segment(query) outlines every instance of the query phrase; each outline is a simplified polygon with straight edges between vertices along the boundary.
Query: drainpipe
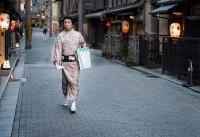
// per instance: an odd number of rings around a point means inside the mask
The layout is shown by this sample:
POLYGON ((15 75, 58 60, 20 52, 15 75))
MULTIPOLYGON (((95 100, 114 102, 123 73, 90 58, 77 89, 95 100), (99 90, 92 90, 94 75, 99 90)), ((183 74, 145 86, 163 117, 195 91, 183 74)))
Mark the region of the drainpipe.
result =
POLYGON ((82 35, 83 33, 83 19, 82 6, 83 8, 82 4, 83 6, 82 0, 79 0, 78 8, 78 12, 79 22, 78 21, 79 27, 79 31, 82 35))

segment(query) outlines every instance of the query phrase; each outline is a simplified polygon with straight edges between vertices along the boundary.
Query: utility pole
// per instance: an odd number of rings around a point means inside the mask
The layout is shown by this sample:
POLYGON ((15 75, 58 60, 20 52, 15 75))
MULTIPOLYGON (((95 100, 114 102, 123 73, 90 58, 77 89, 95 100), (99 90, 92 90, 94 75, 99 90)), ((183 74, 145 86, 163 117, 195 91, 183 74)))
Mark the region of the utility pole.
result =
POLYGON ((31 0, 26 0, 25 3, 25 48, 27 49, 31 49, 31 38, 32 34, 30 33, 32 33, 31 28, 31 0))
POLYGON ((78 9, 78 15, 79 19, 78 23, 79 27, 79 31, 82 35, 83 33, 83 14, 82 9, 83 5, 82 7, 83 3, 82 0, 79 0, 78 9))
POLYGON ((52 0, 49 0, 49 6, 50 10, 49 8, 50 13, 49 18, 49 24, 50 30, 49 28, 50 33, 49 31, 49 37, 52 37, 52 0))

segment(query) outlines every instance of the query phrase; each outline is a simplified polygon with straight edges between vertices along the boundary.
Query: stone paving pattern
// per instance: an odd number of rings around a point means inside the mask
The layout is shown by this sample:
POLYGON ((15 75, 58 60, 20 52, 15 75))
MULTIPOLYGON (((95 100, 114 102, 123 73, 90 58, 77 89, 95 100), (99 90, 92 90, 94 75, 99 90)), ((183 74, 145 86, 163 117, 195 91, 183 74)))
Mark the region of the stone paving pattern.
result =
POLYGON ((48 39, 48 41, 42 41, 42 30, 34 30, 33 35, 32 49, 27 51, 25 65, 23 73, 23 77, 28 80, 21 83, 14 124, 13 128, 12 137, 200 137, 200 98, 199 94, 189 94, 193 91, 160 78, 151 78, 144 74, 133 69, 109 61, 99 56, 91 55, 92 61, 92 68, 90 69, 81 71, 80 82, 80 93, 77 112, 74 114, 70 113, 69 109, 61 106, 63 98, 61 91, 61 72, 54 68, 49 61, 51 46, 54 39, 48 39))

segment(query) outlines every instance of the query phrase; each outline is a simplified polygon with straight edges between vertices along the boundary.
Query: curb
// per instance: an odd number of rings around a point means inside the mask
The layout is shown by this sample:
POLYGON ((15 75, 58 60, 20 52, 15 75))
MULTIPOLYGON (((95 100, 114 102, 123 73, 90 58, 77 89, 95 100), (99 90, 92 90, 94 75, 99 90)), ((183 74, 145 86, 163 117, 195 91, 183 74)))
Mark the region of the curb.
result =
MULTIPOLYGON (((146 70, 141 68, 133 67, 135 66, 131 66, 128 68, 131 68, 141 72, 148 73, 148 74, 156 76, 164 79, 171 82, 179 85, 189 89, 193 91, 193 92, 200 93, 200 89, 196 88, 198 87, 190 86, 185 86, 186 84, 182 82, 169 78, 167 75, 163 75, 157 74, 151 71, 152 70, 146 70)), ((113 62, 121 65, 126 66, 128 67, 125 63, 118 60, 113 60, 113 62)), ((95 53, 95 52, 91 50, 91 53, 96 55, 98 56, 100 56, 103 57, 97 53, 95 53)))
MULTIPOLYGON (((140 69, 136 67, 132 66, 128 67, 131 68, 141 72, 148 73, 148 74, 156 76, 164 79, 171 82, 179 85, 189 89, 197 93, 200 93, 200 89, 198 89, 195 87, 189 86, 185 86, 186 84, 182 82, 180 82, 176 80, 169 78, 167 77, 169 76, 163 75, 164 76, 157 74, 156 74, 150 71, 151 70, 147 71, 144 69, 140 69)), ((127 66, 126 65, 126 64, 118 60, 114 60, 113 62, 123 65, 127 66)))
POLYGON ((11 76, 14 70, 16 65, 17 65, 19 58, 20 55, 18 54, 11 68, 8 76, 6 76, 6 80, 4 81, 3 82, 0 88, 0 100, 7 86, 11 76))

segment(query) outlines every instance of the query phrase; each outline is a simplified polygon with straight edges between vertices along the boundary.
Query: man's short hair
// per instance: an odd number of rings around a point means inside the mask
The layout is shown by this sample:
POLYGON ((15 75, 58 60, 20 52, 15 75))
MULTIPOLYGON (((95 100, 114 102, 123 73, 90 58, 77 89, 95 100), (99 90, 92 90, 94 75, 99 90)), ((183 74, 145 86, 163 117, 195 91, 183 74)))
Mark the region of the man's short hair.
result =
POLYGON ((73 24, 76 22, 75 18, 73 18, 69 16, 65 16, 62 18, 62 22, 64 22, 65 19, 68 19, 72 21, 72 25, 73 24))

